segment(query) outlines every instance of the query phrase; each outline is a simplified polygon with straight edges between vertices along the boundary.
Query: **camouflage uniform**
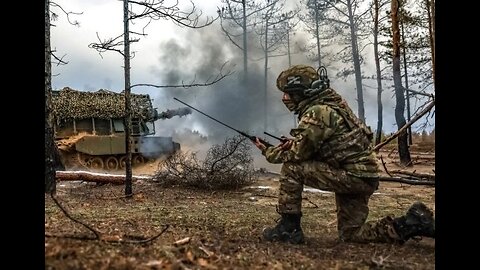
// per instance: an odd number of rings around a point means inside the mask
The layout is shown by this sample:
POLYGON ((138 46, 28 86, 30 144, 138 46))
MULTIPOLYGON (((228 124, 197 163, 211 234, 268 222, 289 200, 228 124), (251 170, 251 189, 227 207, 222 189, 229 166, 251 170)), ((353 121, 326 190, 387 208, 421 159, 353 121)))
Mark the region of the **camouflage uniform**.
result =
MULTIPOLYGON (((357 118, 340 95, 332 89, 328 88, 319 94, 301 101, 298 105, 297 111, 299 120, 298 126, 290 131, 290 135, 294 138, 291 146, 287 151, 278 146, 271 146, 261 151, 269 163, 282 163, 278 208, 279 214, 301 214, 302 193, 304 185, 335 193, 339 238, 344 241, 367 242, 393 242, 400 240, 392 225, 393 218, 388 216, 376 222, 365 223, 369 212, 368 202, 370 197, 378 187, 378 174, 379 170, 375 154, 372 150, 372 131, 357 118)), ((281 90, 282 84, 277 81, 277 85, 281 90)))

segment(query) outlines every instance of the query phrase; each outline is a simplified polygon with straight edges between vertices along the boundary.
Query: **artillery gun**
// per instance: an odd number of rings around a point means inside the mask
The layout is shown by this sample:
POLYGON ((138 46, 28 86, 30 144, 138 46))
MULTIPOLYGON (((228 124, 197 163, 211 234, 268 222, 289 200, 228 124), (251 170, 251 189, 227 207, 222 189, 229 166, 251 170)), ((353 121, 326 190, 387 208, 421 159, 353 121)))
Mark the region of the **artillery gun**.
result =
MULTIPOLYGON (((126 147, 124 118, 125 112, 125 94, 102 89, 95 92, 79 91, 66 87, 61 90, 52 90, 53 125, 56 143, 63 163, 67 169, 71 169, 112 170, 123 169, 126 165, 126 147)), ((131 138, 132 166, 137 166, 152 160, 171 155, 180 149, 180 143, 172 141, 172 137, 155 136, 155 121, 161 119, 168 119, 177 116, 181 117, 191 113, 190 109, 186 107, 172 110, 168 110, 160 113, 153 106, 149 95, 131 93, 131 100, 132 129, 131 138)))

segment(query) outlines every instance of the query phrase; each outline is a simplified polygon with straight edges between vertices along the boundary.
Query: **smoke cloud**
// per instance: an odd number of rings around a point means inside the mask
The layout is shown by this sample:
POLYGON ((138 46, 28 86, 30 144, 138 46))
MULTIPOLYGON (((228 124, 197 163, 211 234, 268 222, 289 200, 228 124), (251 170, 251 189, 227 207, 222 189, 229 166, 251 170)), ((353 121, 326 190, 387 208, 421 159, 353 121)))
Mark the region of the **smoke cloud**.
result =
MULTIPOLYGON (((152 69, 159 79, 170 85, 179 85, 191 83, 195 77, 195 83, 201 83, 217 75, 221 66, 228 61, 226 68, 234 69, 235 73, 210 86, 186 88, 164 88, 153 103, 161 110, 182 105, 173 99, 175 97, 208 115, 230 126, 253 135, 264 138, 276 145, 276 140, 263 134, 264 130, 277 136, 288 135, 290 129, 296 125, 296 116, 287 110, 281 101, 281 93, 276 88, 276 78, 281 71, 288 67, 288 56, 269 58, 269 65, 267 75, 267 93, 264 88, 264 61, 262 53, 254 50, 250 50, 248 65, 249 81, 245 86, 242 82, 243 70, 243 52, 237 48, 213 25, 203 29, 189 31, 186 36, 177 37, 160 44, 159 68, 152 69)), ((237 133, 194 110, 191 115, 157 122, 157 135, 171 136, 183 145, 187 145, 192 149, 208 149, 208 145, 223 143, 226 138, 237 135, 237 133), (193 141, 199 144, 193 145, 193 141)), ((356 92, 353 80, 348 82, 337 80, 332 80, 332 87, 338 91, 349 103, 354 111, 357 112, 356 92)), ((375 123, 376 105, 376 94, 370 90, 365 89, 367 120, 371 120, 370 126, 375 123)), ((305 58, 305 54, 292 52, 291 57, 291 64, 308 64, 316 66, 314 62, 305 58)), ((306 37, 299 35, 291 42, 298 45, 305 42, 306 37)), ((264 162, 265 167, 277 166, 265 163, 263 157, 256 157, 257 162, 264 162)), ((388 98, 384 105, 387 111, 391 104, 388 98)), ((249 38, 249 47, 254 46, 253 42, 254 38, 249 38)), ((328 73, 335 74, 335 68, 328 73)))
MULTIPOLYGON (((175 97, 218 120, 237 129, 259 136, 263 136, 265 118, 264 111, 265 98, 263 61, 254 62, 250 61, 248 68, 249 80, 246 86, 242 83, 243 69, 243 58, 242 51, 232 47, 219 30, 195 30, 188 34, 188 38, 168 41, 160 45, 161 56, 159 60, 164 68, 155 70, 156 74, 169 85, 175 85, 188 84, 194 77, 196 83, 202 83, 216 76, 224 63, 229 62, 225 69, 234 69, 234 73, 215 84, 206 87, 178 88, 166 88, 154 103, 163 111, 165 106, 177 106, 181 104, 172 99, 175 97)), ((273 74, 270 68, 268 73, 267 108, 267 116, 269 132, 280 130, 285 120, 285 133, 293 126, 293 115, 289 113, 280 101, 281 93, 276 89, 275 82, 278 73, 273 74)), ((225 127, 200 113, 193 111, 182 124, 177 119, 171 120, 166 125, 173 127, 176 132, 181 132, 187 125, 191 128, 198 127, 198 131, 209 137, 209 141, 222 142, 227 137, 238 133, 225 127)))

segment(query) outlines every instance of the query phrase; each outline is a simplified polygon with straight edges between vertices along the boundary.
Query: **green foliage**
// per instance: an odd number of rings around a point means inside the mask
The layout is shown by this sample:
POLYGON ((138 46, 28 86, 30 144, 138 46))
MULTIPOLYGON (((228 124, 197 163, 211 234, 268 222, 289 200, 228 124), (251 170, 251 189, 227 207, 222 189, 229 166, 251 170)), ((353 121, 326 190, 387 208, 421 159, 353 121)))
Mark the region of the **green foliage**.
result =
MULTIPOLYGON (((409 88, 416 86, 424 88, 432 84, 432 66, 430 37, 429 28, 430 30, 428 8, 423 1, 415 1, 407 0, 401 2, 399 13, 401 37, 401 43, 402 65, 405 65, 403 58, 403 53, 405 52, 407 66, 408 70, 409 88)), ((392 64, 392 48, 391 17, 390 5, 383 5, 384 20, 380 19, 383 23, 379 27, 379 45, 384 49, 380 52, 382 60, 388 65, 392 64)))

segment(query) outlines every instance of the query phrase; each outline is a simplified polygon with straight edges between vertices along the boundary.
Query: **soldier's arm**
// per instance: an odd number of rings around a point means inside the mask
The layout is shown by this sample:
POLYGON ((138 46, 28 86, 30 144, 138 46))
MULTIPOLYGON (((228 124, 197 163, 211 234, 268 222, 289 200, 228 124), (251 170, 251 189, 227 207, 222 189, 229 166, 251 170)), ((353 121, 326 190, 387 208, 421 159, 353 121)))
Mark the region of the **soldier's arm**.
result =
POLYGON ((290 133, 294 138, 289 149, 286 149, 281 146, 272 146, 267 148, 262 152, 270 163, 298 162, 310 159, 316 154, 317 150, 321 147, 323 142, 327 139, 334 133, 337 126, 337 114, 326 105, 316 105, 302 115, 298 127, 292 130, 290 133))

